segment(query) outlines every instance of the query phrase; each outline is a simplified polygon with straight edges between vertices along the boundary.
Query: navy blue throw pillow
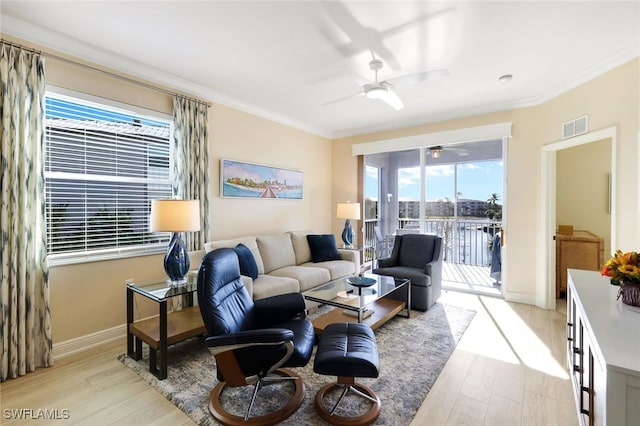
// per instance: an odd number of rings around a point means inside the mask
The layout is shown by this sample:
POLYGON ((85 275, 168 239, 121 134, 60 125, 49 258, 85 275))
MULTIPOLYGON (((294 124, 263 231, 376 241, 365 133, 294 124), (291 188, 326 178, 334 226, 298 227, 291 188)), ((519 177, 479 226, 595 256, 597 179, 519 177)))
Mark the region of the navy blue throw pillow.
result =
POLYGON ((233 249, 237 254, 239 261, 240 271, 241 275, 248 276, 255 280, 258 276, 258 269, 257 264, 253 255, 249 248, 245 244, 240 243, 235 247, 233 249))
POLYGON ((321 235, 307 235, 307 239, 311 253, 312 261, 314 263, 333 260, 340 260, 341 258, 337 248, 335 237, 333 234, 325 234, 321 235))

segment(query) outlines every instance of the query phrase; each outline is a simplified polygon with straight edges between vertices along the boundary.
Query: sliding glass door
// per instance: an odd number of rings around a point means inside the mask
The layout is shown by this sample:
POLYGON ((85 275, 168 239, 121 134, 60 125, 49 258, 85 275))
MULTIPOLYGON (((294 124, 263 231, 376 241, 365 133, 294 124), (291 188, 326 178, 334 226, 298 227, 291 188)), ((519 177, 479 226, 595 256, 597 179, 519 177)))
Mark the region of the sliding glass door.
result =
POLYGON ((382 234, 388 238, 401 233, 433 233, 442 237, 445 245, 445 262, 487 267, 491 262, 491 253, 495 235, 501 228, 501 207, 503 174, 502 165, 502 140, 493 140, 447 146, 428 148, 365 155, 366 172, 365 189, 366 198, 365 235, 368 243, 375 242, 374 228, 378 227, 382 234))

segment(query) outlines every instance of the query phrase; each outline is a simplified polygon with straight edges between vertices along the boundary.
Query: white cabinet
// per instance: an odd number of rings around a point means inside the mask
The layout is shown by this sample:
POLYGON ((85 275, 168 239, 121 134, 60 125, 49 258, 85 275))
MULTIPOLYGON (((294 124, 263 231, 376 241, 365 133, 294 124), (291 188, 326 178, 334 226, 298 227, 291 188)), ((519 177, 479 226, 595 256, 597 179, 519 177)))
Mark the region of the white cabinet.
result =
POLYGON ((583 425, 636 426, 640 424, 640 311, 629 307, 616 300, 618 287, 610 285, 608 278, 600 276, 599 272, 570 269, 568 273, 567 316, 567 346, 568 362, 579 419, 583 425))

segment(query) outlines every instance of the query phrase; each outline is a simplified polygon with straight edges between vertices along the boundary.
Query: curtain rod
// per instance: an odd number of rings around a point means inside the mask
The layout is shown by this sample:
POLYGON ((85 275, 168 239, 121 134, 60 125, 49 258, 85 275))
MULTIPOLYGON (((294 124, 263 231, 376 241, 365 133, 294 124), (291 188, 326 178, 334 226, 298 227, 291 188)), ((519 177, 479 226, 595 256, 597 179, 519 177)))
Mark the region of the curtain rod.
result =
POLYGON ((10 46, 19 48, 30 52, 44 55, 46 57, 84 68, 92 71, 98 73, 130 83, 173 96, 178 96, 204 105, 210 108, 212 103, 191 97, 147 83, 123 76, 109 71, 103 70, 93 66, 85 64, 47 52, 44 52, 9 41, 4 39, 0 39, 0 42, 10 46))

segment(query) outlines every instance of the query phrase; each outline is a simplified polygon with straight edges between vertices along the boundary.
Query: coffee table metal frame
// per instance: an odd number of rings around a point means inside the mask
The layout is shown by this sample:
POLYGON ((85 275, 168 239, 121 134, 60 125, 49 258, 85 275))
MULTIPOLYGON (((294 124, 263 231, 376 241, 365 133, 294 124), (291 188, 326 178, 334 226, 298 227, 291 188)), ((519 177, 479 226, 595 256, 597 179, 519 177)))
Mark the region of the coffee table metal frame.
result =
POLYGON ((331 281, 323 285, 302 293, 306 300, 339 308, 330 311, 322 315, 313 321, 316 332, 320 333, 327 324, 334 322, 355 322, 369 324, 374 330, 405 309, 405 318, 410 318, 411 294, 411 280, 373 274, 365 274, 361 276, 375 279, 376 283, 369 287, 358 287, 348 284, 345 277, 331 281), (385 297, 404 287, 408 288, 405 302, 385 297), (373 309, 373 315, 364 317, 366 309, 373 309), (355 312, 353 316, 345 314, 343 310, 355 312))

